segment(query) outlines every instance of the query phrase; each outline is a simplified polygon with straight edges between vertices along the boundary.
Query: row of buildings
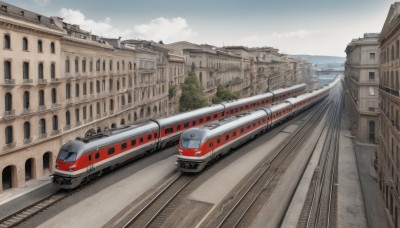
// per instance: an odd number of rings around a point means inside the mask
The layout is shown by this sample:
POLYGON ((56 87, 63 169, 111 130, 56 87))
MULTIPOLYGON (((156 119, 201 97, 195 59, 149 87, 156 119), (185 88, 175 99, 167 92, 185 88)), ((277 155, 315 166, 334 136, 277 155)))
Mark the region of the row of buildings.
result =
POLYGON ((77 25, 68 24, 58 17, 47 17, 0 1, 0 59, 0 94, 2 101, 0 105, 0 167, 1 177, 0 193, 9 188, 25 186, 25 181, 46 176, 52 172, 59 148, 68 140, 85 137, 90 135, 157 117, 179 113, 179 86, 190 72, 195 72, 210 102, 220 84, 247 97, 312 79, 315 66, 302 60, 292 58, 280 53, 275 48, 217 47, 206 45, 199 45, 186 42, 178 42, 166 45, 150 41, 136 40, 105 39, 83 30, 77 25), (173 87, 176 91, 170 92, 173 87))
POLYGON ((359 141, 363 142, 378 143, 376 155, 375 166, 377 169, 379 181, 379 189, 384 200, 388 215, 390 216, 393 227, 400 227, 400 117, 400 80, 399 76, 400 66, 400 3, 396 2, 391 6, 380 34, 373 33, 365 34, 363 38, 356 39, 350 42, 346 49, 347 59, 345 69, 345 83, 346 87, 345 92, 345 103, 349 114, 351 130, 359 141))

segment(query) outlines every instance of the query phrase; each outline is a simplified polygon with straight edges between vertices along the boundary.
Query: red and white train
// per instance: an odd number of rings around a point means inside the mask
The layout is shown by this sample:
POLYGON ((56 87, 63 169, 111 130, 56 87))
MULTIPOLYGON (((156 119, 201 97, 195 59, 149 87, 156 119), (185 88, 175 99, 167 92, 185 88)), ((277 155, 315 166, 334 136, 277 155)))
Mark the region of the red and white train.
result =
POLYGON ((113 168, 126 161, 141 155, 148 151, 152 151, 172 145, 178 141, 182 132, 190 128, 197 127, 243 112, 304 93, 306 84, 299 84, 294 86, 255 96, 223 103, 183 113, 168 117, 153 119, 140 124, 105 132, 80 140, 72 140, 63 145, 59 152, 56 162, 56 167, 53 177, 53 183, 61 188, 69 189, 74 188, 83 183, 99 176, 105 171, 113 168))
POLYGON ((179 170, 183 172, 200 172, 213 160, 227 153, 232 149, 240 145, 249 140, 259 133, 267 131, 268 129, 290 117, 299 113, 327 97, 332 86, 336 84, 338 79, 330 84, 320 89, 292 98, 287 99, 277 104, 264 106, 241 114, 224 118, 216 122, 208 124, 204 126, 187 130, 181 134, 176 164, 179 170))

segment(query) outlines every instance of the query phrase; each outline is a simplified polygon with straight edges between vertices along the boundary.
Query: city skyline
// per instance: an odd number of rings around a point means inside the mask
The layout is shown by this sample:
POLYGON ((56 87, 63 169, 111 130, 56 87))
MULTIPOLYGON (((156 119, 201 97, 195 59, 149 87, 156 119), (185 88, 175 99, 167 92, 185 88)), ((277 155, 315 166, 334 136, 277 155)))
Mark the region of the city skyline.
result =
POLYGON ((61 16, 66 22, 79 25, 84 29, 90 31, 94 34, 108 38, 137 39, 160 41, 170 43, 184 40, 195 43, 205 43, 217 46, 232 45, 241 45, 250 47, 261 46, 270 46, 280 49, 282 53, 299 54, 345 56, 344 48, 354 37, 362 37, 365 32, 379 33, 387 14, 387 9, 392 2, 387 0, 381 1, 372 0, 364 1, 357 0, 349 2, 341 1, 329 2, 321 2, 310 0, 300 2, 290 1, 280 2, 264 1, 240 2, 242 1, 195 2, 175 0, 166 2, 157 0, 143 2, 129 1, 124 1, 117 4, 108 4, 104 1, 96 1, 96 6, 89 2, 42 0, 33 0, 27 1, 14 0, 5 2, 48 16, 61 16))

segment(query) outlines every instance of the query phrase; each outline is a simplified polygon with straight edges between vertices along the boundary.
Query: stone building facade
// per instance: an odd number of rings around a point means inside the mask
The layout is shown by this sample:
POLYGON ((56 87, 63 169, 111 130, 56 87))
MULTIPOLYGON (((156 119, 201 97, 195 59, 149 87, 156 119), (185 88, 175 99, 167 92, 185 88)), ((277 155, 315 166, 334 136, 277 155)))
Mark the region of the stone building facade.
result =
POLYGON ((396 2, 390 8, 379 38, 380 48, 380 79, 379 83, 380 103, 380 107, 379 142, 377 156, 377 164, 379 181, 379 185, 385 205, 389 212, 395 227, 400 227, 400 200, 399 196, 400 190, 400 137, 399 133, 400 129, 400 76, 399 78, 400 67, 400 3, 396 2))
POLYGON ((347 46, 346 51, 347 57, 345 65, 345 102, 349 117, 351 128, 351 130, 359 141, 366 143, 376 143, 376 138, 378 131, 379 101, 379 93, 378 89, 379 83, 379 44, 378 42, 379 34, 370 33, 361 38, 352 40, 347 46))

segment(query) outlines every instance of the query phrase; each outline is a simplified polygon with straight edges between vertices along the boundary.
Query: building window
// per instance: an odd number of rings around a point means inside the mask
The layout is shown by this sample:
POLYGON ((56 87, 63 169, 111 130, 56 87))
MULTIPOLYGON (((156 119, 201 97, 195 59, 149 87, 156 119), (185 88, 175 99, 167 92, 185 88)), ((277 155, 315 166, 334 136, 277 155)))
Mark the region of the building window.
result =
POLYGON ((83 95, 85 96, 87 93, 87 85, 85 81, 83 84, 83 95))
POLYGON ((41 119, 40 119, 39 123, 39 127, 40 135, 42 135, 46 134, 46 123, 44 118, 43 118, 41 119))
POLYGON ((77 82, 75 85, 75 96, 78 97, 79 97, 79 91, 80 93, 79 89, 80 91, 79 85, 77 82))
POLYGON ((100 93, 100 81, 97 80, 96 83, 96 92, 99 93, 100 93))
POLYGON ((23 62, 23 79, 29 79, 29 62, 23 62))
POLYGON ((44 95, 44 90, 40 90, 39 93, 39 106, 44 106, 45 104, 45 95, 44 97, 45 93, 44 95))
POLYGON ((113 99, 110 99, 110 109, 111 111, 114 110, 114 103, 113 99))
POLYGON ((79 59, 77 58, 75 58, 75 71, 76 73, 79 72, 79 59))
POLYGON ((23 45, 23 50, 26 51, 28 51, 28 40, 25 36, 23 39, 23 43, 22 47, 23 45))
POLYGON ((24 139, 29 139, 31 137, 30 134, 30 123, 28 122, 24 122, 23 128, 24 132, 24 139))
POLYGON ((29 96, 29 92, 27 91, 25 91, 23 95, 23 108, 25 109, 29 109, 30 106, 29 101, 30 97, 29 96))
POLYGON ((113 80, 111 79, 109 79, 109 91, 112 91, 113 84, 113 80))
POLYGON ((12 94, 8 92, 5 95, 5 110, 6 112, 10 112, 12 109, 12 94))
POLYGON ((96 63, 96 71, 100 71, 100 60, 97 60, 96 63))
POLYGON ((89 118, 92 118, 93 116, 93 109, 91 104, 89 107, 89 118))
POLYGON ((87 107, 85 106, 84 105, 82 113, 83 116, 83 120, 86 120, 87 112, 87 107))
POLYGON ((38 68, 38 77, 39 79, 43 79, 43 63, 39 63, 38 68))
POLYGON ((70 93, 71 87, 69 83, 67 83, 66 86, 66 99, 70 99, 71 98, 71 94, 70 93))
POLYGON ((68 110, 66 113, 66 125, 69 126, 71 125, 70 118, 70 113, 68 110))
POLYGON ((51 63, 51 72, 50 76, 51 74, 51 79, 54 79, 55 77, 55 63, 51 63))
POLYGON ((109 65, 110 71, 112 71, 112 64, 113 66, 112 60, 110 60, 109 65))
POLYGON ((7 126, 5 129, 5 143, 7 144, 11 144, 13 141, 13 127, 11 126, 7 126))
POLYGON ((75 112, 75 116, 76 122, 77 124, 80 120, 80 113, 79 109, 76 109, 75 112))
POLYGON ((369 72, 369 80, 375 80, 375 72, 369 72))
POLYGON ((374 60, 375 60, 375 55, 377 54, 373 53, 369 53, 369 59, 374 60))
POLYGON ((70 72, 70 62, 68 58, 65 62, 65 72, 68 73, 70 72))
POLYGON ((89 71, 92 72, 93 70, 93 64, 92 60, 90 60, 89 65, 89 71))
POLYGON ((86 60, 85 57, 82 61, 82 72, 86 72, 86 60))
POLYGON ((96 104, 96 114, 99 115, 100 115, 100 111, 101 107, 100 109, 100 104, 98 101, 96 104))
POLYGON ((11 42, 10 35, 6 34, 4 36, 4 49, 11 49, 11 42))
POLYGON ((58 116, 56 115, 54 115, 52 119, 53 127, 53 131, 59 130, 58 129, 58 116))
POLYGON ((10 80, 11 78, 11 62, 9 61, 4 61, 4 79, 6 80, 10 80))
POLYGON ((57 96, 56 89, 54 88, 52 88, 51 92, 51 96, 52 104, 56 104, 57 102, 57 96))
POLYGON ((43 52, 43 45, 41 40, 38 40, 38 52, 41 53, 43 52))
POLYGON ((93 94, 94 91, 93 82, 90 82, 90 94, 93 94))
POLYGON ((55 54, 55 46, 54 42, 51 42, 50 47, 51 53, 54 54, 55 54))
POLYGON ((374 96, 375 95, 375 91, 374 87, 369 87, 369 94, 370 96, 374 96))
POLYGON ((103 71, 106 71, 106 63, 104 59, 103 62, 103 71))

